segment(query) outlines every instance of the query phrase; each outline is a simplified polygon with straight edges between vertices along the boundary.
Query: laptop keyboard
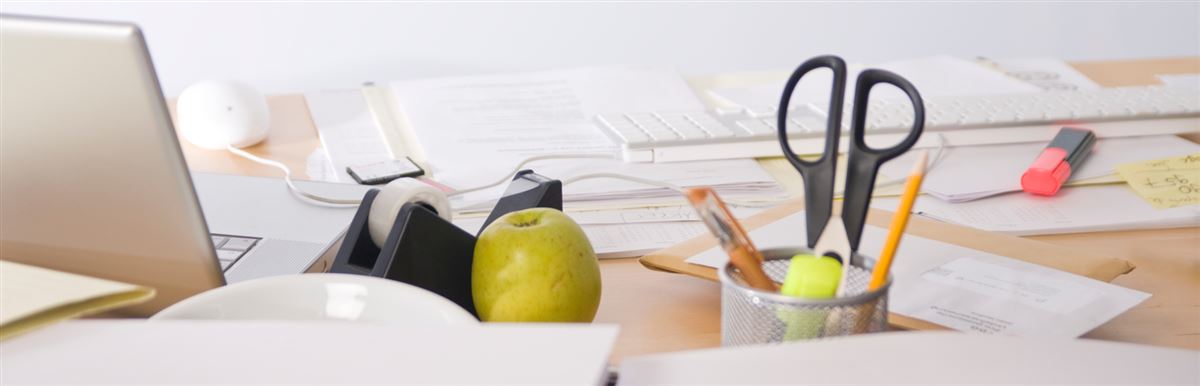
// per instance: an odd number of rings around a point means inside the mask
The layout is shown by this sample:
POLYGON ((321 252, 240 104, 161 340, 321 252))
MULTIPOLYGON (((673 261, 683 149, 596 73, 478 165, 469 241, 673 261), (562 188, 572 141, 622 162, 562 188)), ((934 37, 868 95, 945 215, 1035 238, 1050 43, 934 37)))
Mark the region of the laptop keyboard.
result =
POLYGON ((260 238, 213 234, 211 236, 222 271, 226 271, 252 248, 256 245, 260 238))

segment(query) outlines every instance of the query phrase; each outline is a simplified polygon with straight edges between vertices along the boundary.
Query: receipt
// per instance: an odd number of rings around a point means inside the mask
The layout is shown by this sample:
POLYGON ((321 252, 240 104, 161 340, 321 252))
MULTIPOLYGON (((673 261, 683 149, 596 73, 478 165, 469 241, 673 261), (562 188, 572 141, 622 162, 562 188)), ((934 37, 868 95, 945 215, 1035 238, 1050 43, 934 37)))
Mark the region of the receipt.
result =
POLYGON ((968 258, 961 258, 928 271, 921 275, 922 279, 953 286, 1004 301, 1014 301, 1029 306, 1061 314, 1070 314, 1099 296, 1099 292, 1085 287, 1072 281, 1057 279, 1055 271, 1023 272, 1013 269, 968 258))
POLYGON ((905 293, 897 295, 894 311, 962 331, 1017 336, 1078 336, 1148 298, 1149 294, 1016 260, 1002 261, 972 256, 957 258, 927 269, 919 275, 917 283, 907 283, 905 293))

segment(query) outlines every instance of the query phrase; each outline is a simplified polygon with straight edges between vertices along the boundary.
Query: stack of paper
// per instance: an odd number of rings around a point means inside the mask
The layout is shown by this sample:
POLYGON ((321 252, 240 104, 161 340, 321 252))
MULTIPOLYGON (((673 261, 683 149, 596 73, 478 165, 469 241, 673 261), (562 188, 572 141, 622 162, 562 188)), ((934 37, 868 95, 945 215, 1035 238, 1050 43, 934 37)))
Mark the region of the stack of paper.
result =
MULTIPOLYGON (((758 203, 779 201, 788 194, 755 160, 747 159, 650 164, 619 161, 617 148, 593 122, 594 115, 602 113, 648 111, 691 111, 705 108, 688 85, 674 72, 632 67, 608 67, 518 74, 404 81, 391 83, 392 98, 420 146, 433 179, 456 190, 468 190, 499 180, 529 157, 551 155, 556 158, 530 162, 522 167, 564 182, 564 207, 583 227, 600 257, 633 257, 706 233, 704 226, 692 216, 681 194, 671 187, 711 186, 729 201, 758 203), (609 177, 585 178, 605 173, 631 176, 659 183, 647 184, 609 177)), ((451 197, 459 226, 474 233, 507 184, 451 197)))
MULTIPOLYGON (((479 76, 392 82, 392 91, 399 109, 419 141, 436 180, 457 190, 462 190, 485 185, 508 173, 525 159, 539 155, 583 156, 592 158, 556 159, 536 162, 526 166, 548 177, 564 180, 601 172, 616 173, 683 186, 712 186, 728 197, 765 196, 769 199, 783 198, 784 191, 751 160, 738 160, 659 164, 631 164, 616 159, 617 148, 592 122, 596 114, 613 112, 700 110, 704 107, 684 81, 674 72, 630 67, 606 67, 509 75, 479 76)), ((679 204, 678 193, 666 188, 616 179, 600 179, 570 184, 564 188, 564 200, 573 203, 621 200, 630 202, 667 197, 679 204)), ((456 210, 481 210, 491 206, 505 188, 501 186, 458 196, 454 202, 456 210)))

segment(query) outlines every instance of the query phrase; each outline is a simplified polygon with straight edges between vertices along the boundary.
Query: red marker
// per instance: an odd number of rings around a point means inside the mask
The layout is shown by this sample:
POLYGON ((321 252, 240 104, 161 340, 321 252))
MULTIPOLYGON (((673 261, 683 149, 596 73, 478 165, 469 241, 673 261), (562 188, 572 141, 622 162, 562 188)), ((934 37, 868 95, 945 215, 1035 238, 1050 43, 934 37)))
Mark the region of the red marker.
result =
POLYGON ((1069 178, 1073 170, 1078 168, 1084 159, 1088 156, 1095 141, 1095 135, 1089 130, 1063 127, 1060 131, 1021 177, 1021 185, 1023 190, 1029 193, 1041 195, 1054 195, 1069 178))

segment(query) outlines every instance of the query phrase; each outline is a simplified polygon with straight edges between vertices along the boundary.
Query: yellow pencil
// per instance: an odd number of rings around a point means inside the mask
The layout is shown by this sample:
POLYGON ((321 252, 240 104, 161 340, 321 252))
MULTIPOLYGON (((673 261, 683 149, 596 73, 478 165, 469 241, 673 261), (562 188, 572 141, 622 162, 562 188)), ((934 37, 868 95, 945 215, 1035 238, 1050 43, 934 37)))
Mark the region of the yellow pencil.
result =
POLYGON ((906 182, 905 188, 898 208, 892 220, 885 246, 872 272, 872 278, 869 284, 869 290, 876 290, 886 282, 891 264, 905 230, 914 203, 919 193, 920 186, 924 176, 928 155, 928 151, 922 151, 919 156, 906 182))

